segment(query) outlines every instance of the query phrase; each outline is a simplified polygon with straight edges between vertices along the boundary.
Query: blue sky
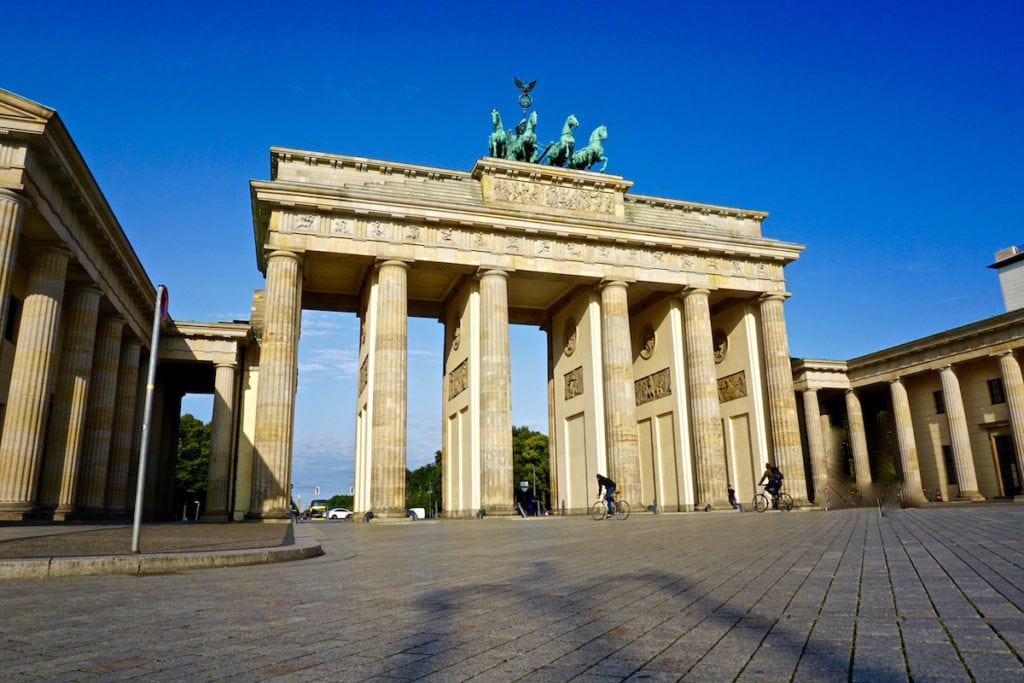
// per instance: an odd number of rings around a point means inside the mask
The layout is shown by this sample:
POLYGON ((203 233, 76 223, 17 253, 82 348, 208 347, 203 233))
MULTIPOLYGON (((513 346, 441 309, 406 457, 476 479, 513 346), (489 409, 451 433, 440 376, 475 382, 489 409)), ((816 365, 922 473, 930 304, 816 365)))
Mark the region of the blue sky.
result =
MULTIPOLYGON (((269 146, 278 145, 468 170, 485 151, 492 106, 511 122, 519 113, 512 77, 539 81, 533 93, 541 138, 555 139, 566 115, 576 113, 584 132, 606 123, 608 172, 626 176, 640 193, 768 211, 764 235, 808 245, 800 259, 785 270, 792 297, 785 306, 794 356, 846 359, 1004 311, 996 273, 987 267, 995 251, 1024 241, 1017 209, 1024 184, 1024 5, 1019 2, 805 2, 469 3, 321 2, 33 3, 1 0, 0 86, 58 110, 154 282, 167 284, 176 320, 247 320, 252 290, 264 286, 255 264, 248 180, 269 178, 269 146)), ((354 316, 306 312, 303 323, 293 480, 334 494, 351 486, 357 328, 354 316)), ((424 464, 440 448, 440 327, 432 320, 410 322, 409 465, 424 464)), ((513 327, 513 422, 547 431, 544 340, 536 329, 513 327)), ((209 402, 189 400, 185 406, 207 420, 209 402)))

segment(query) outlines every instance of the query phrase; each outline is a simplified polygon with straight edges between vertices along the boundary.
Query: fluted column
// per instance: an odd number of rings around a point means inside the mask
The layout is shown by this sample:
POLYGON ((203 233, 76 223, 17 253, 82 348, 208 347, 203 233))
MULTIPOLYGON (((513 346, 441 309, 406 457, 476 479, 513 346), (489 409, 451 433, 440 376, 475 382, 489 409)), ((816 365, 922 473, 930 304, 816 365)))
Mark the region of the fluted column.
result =
POLYGON ((869 454, 866 439, 864 418, 859 398, 854 389, 848 389, 845 394, 850 444, 854 462, 854 472, 857 487, 863 499, 869 502, 874 496, 874 492, 870 466, 869 454))
POLYGON ((772 439, 774 447, 774 459, 785 475, 785 488, 799 505, 808 503, 807 492, 792 374, 792 368, 783 308, 784 294, 770 294, 761 298, 760 306, 772 439))
POLYGON ((686 291, 683 296, 684 322, 684 333, 686 345, 686 369, 696 480, 696 509, 702 510, 710 503, 713 507, 724 508, 728 503, 727 493, 728 487, 718 388, 714 359, 714 352, 708 289, 694 288, 686 291))
POLYGON ((264 332, 261 343, 254 440, 251 506, 246 518, 288 520, 290 513, 290 481, 295 400, 297 385, 297 354, 300 332, 302 260, 300 255, 289 251, 277 250, 267 256, 264 332))
POLYGON ((133 338, 125 341, 121 353, 114 407, 110 452, 105 499, 105 508, 113 516, 123 516, 127 514, 129 490, 128 486, 129 474, 132 465, 133 445, 136 424, 135 417, 139 396, 139 377, 141 344, 139 340, 133 338))
POLYGON ((80 513, 94 516, 104 511, 112 429, 119 370, 122 335, 125 321, 118 317, 110 317, 100 320, 95 347, 91 378, 89 384, 87 418, 76 498, 77 507, 80 513))
MULTIPOLYGON (((1019 476, 1024 477, 1024 378, 1019 364, 1011 350, 999 355, 999 361, 1003 380, 1004 392, 1007 400, 1019 476)), ((1021 500, 1022 496, 1018 494, 1015 499, 1021 500)))
POLYGON ((54 519, 64 519, 73 509, 82 442, 84 434, 89 381, 91 371, 101 291, 97 288, 89 286, 68 291, 64 302, 61 328, 63 332, 60 370, 57 376, 53 405, 47 434, 39 502, 41 508, 54 510, 54 519))
POLYGON ((603 284, 600 291, 601 307, 602 359, 608 476, 616 482, 625 500, 640 501, 640 463, 632 351, 626 282, 610 281, 603 284))
POLYGON ((20 518, 36 508, 43 452, 48 398, 56 363, 55 354, 66 273, 70 253, 61 247, 40 247, 34 250, 12 369, 3 433, 0 442, 0 517, 20 518))
POLYGON ((487 512, 510 513, 513 509, 513 480, 510 350, 509 346, 507 272, 497 270, 489 270, 482 273, 480 280, 480 413, 481 435, 481 505, 487 512))
POLYGON ((978 501, 984 499, 979 490, 967 422, 966 413, 958 380, 952 366, 946 366, 940 370, 940 376, 958 483, 960 492, 959 499, 978 501))
POLYGON ((899 448, 900 462, 903 481, 903 503, 908 506, 918 506, 926 504, 927 500, 924 495, 921 479, 919 462, 908 397, 906 389, 900 378, 890 381, 890 387, 899 448))
POLYGON ((819 506, 824 505, 826 499, 828 484, 828 474, 824 444, 821 432, 818 392, 816 389, 808 389, 803 392, 804 412, 811 466, 811 473, 813 481, 814 503, 819 506))
POLYGON ((204 521, 219 522, 228 521, 229 492, 230 474, 233 450, 234 401, 237 379, 237 363, 217 363, 215 369, 215 381, 211 427, 211 435, 206 502, 206 510, 203 516, 204 521))
POLYGON ((0 335, 6 328, 6 321, 8 313, 10 292, 10 285, 16 262, 17 250, 20 239, 22 217, 26 200, 20 194, 0 187, 0 335))
POLYGON ((380 263, 377 274, 376 325, 373 391, 371 487, 370 500, 374 515, 403 517, 405 512, 406 437, 407 417, 407 328, 408 264, 394 259, 380 263))

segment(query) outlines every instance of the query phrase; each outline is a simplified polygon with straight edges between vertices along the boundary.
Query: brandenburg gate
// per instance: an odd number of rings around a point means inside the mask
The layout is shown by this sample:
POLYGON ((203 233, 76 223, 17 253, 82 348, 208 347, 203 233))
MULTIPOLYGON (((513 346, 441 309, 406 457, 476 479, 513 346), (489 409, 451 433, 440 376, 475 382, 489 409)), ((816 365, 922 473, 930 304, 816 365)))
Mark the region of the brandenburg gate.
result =
POLYGON ((271 148, 271 180, 251 182, 256 254, 267 288, 255 301, 253 321, 260 347, 252 444, 250 519, 275 519, 288 514, 301 309, 356 312, 361 320, 356 428, 355 513, 386 517, 405 516, 408 316, 433 317, 444 323, 442 480, 445 515, 509 514, 513 509, 509 323, 536 325, 546 332, 552 504, 575 514, 586 510, 596 492, 595 473, 610 475, 634 506, 683 511, 725 507, 730 484, 741 500, 750 500, 766 459, 779 462, 794 500, 808 502, 784 313, 784 266, 797 258, 803 246, 762 237, 762 212, 634 194, 631 181, 619 176, 486 156, 468 172, 292 149, 271 148))

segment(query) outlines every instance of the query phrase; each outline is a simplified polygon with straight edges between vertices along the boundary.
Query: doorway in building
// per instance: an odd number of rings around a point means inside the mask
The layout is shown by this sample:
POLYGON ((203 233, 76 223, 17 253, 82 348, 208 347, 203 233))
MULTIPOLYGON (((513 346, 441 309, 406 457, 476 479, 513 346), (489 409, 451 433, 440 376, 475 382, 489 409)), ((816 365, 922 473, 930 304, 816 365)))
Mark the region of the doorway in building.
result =
POLYGON ((993 437, 993 445, 999 472, 1003 495, 1007 498, 1022 494, 1021 473, 1018 467, 1012 435, 998 435, 993 437))

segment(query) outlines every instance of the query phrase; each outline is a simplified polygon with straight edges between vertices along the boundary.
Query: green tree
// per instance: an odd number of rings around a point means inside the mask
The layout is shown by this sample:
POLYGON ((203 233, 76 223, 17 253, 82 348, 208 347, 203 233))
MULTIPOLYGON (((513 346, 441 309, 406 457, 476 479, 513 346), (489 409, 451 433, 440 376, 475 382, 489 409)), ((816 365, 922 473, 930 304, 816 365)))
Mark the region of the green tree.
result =
POLYGON ((176 483, 182 491, 193 493, 206 490, 211 439, 211 426, 199 420, 189 412, 180 417, 176 470, 176 483))
POLYGON ((328 499, 328 509, 340 507, 350 510, 353 510, 354 500, 354 496, 350 495, 335 495, 328 499))
POLYGON ((432 515, 435 505, 438 510, 443 510, 443 502, 441 498, 441 451, 436 451, 434 463, 422 466, 413 471, 407 469, 406 478, 406 508, 421 507, 428 511, 432 515))
POLYGON ((545 508, 550 509, 550 482, 549 441, 548 436, 524 426, 522 427, 513 427, 513 480, 517 499, 529 501, 533 499, 534 481, 536 488, 536 497, 545 508), (528 491, 524 494, 521 489, 520 482, 528 482, 528 491))

